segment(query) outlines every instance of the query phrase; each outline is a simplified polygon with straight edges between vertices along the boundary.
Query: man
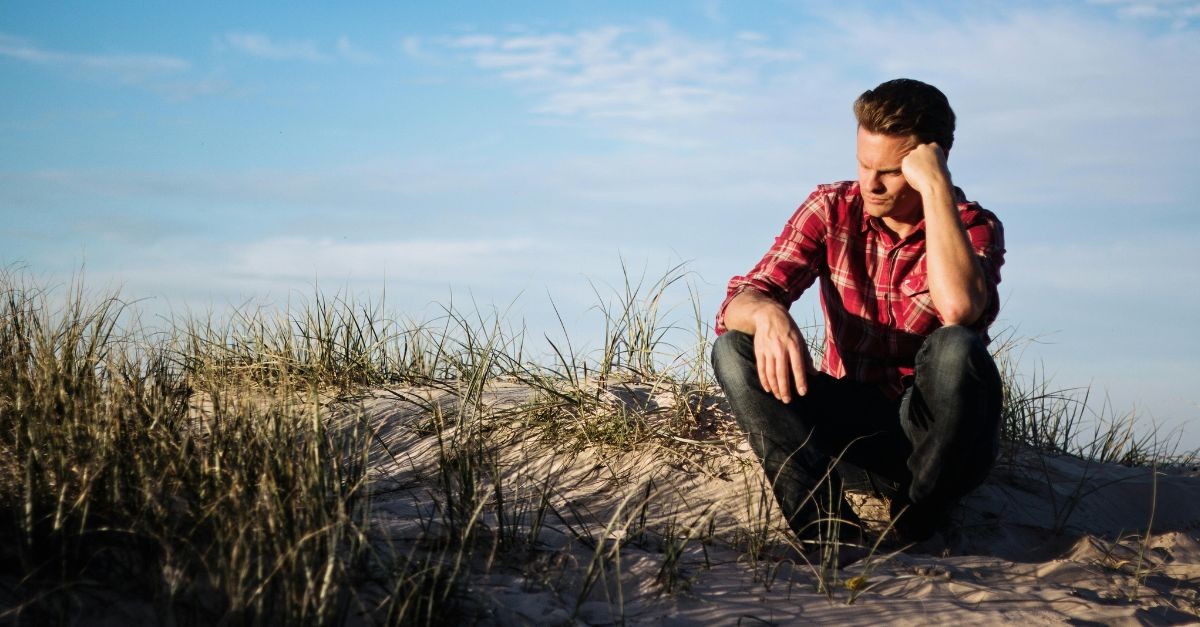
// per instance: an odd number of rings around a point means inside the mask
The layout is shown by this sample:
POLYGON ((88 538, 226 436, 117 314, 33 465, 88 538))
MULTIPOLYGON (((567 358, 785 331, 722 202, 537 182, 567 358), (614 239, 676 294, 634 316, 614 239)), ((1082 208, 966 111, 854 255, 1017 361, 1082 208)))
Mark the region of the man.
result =
POLYGON ((773 246, 747 275, 733 277, 719 312, 713 358, 716 375, 770 482, 785 518, 802 541, 818 537, 822 520, 857 520, 842 498, 843 483, 834 465, 844 461, 862 469, 891 499, 895 529, 905 541, 921 541, 933 535, 954 503, 984 480, 997 455, 1002 383, 987 349, 987 329, 1000 309, 997 288, 1004 253, 1002 227, 996 216, 970 201, 952 183, 946 160, 953 143, 955 116, 945 96, 933 86, 910 79, 896 79, 863 93, 856 102, 858 179, 818 187, 791 217, 773 246), (805 340, 787 308, 818 279, 825 320, 825 343, 819 372, 812 368, 805 340))

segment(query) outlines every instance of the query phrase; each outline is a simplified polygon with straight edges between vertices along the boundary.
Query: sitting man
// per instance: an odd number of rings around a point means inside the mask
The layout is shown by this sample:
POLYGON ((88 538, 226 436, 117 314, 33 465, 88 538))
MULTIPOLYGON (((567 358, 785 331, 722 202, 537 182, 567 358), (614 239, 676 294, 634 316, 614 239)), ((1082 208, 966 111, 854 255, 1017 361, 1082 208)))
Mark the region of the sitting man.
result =
POLYGON ((733 277, 717 317, 713 361, 716 375, 771 484, 784 516, 802 541, 818 538, 821 520, 857 520, 844 499, 836 462, 847 462, 863 470, 891 500, 895 529, 904 541, 920 541, 931 537, 945 520, 949 508, 985 479, 997 456, 1002 398, 1000 376, 987 348, 987 329, 999 312, 998 285, 1004 252, 1002 227, 996 216, 967 199, 952 183, 946 160, 953 141, 955 116, 945 96, 933 86, 910 79, 896 79, 864 92, 856 101, 858 178, 818 187, 795 212, 769 251, 747 275, 733 277), (805 340, 787 308, 818 278, 825 321, 825 343, 819 372, 812 368, 805 340))

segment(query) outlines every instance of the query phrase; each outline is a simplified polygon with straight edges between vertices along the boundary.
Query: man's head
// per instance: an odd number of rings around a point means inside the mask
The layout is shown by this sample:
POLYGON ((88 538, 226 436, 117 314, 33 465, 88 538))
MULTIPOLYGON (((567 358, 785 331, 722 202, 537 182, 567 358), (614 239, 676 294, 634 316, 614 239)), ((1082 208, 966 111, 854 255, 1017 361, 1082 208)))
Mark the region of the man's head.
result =
POLYGON ((914 225, 921 217, 921 197, 908 184, 901 171, 901 164, 907 153, 920 144, 935 142, 947 153, 953 141, 955 117, 945 96, 933 86, 911 79, 895 79, 865 92, 855 102, 854 109, 858 124, 857 152, 859 165, 858 178, 865 208, 869 215, 914 225))
POLYGON ((859 126, 872 133, 896 136, 914 136, 919 143, 936 142, 947 154, 954 143, 955 115, 945 95, 934 86, 915 80, 902 78, 885 82, 873 89, 863 93, 854 103, 854 111, 859 126))

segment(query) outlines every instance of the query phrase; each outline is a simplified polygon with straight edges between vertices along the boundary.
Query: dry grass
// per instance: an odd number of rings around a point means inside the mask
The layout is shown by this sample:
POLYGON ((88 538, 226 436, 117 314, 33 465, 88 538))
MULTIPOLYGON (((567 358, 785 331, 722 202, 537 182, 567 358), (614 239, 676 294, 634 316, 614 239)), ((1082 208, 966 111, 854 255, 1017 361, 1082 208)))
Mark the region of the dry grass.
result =
MULTIPOLYGON (((608 296, 597 287, 606 332, 600 349, 580 352, 566 336, 548 339, 550 360, 527 359, 523 332, 514 332, 502 314, 464 314, 449 308, 433 322, 395 321, 379 306, 319 295, 282 311, 242 310, 223 320, 189 318, 156 335, 140 328, 135 311, 115 297, 89 297, 81 287, 52 293, 11 272, 0 277, 0 531, 11 540, 0 547, 0 620, 31 624, 72 622, 115 599, 146 599, 137 613, 171 624, 341 624, 347 622, 432 624, 469 616, 474 609, 464 593, 471 577, 510 563, 526 564, 526 575, 575 594, 575 615, 601 591, 620 617, 628 575, 621 548, 637 544, 662 557, 650 583, 662 594, 685 593, 714 541, 737 547, 762 586, 774 585, 784 569, 809 573, 814 588, 854 603, 869 586, 869 574, 839 582, 837 512, 827 519, 826 543, 813 561, 775 559, 791 540, 772 523, 774 501, 765 482, 747 490, 743 523, 718 518, 711 508, 681 501, 679 487, 650 481, 629 486, 605 513, 579 511, 556 492, 555 472, 531 473, 506 460, 505 448, 532 441, 568 462, 577 454, 595 452, 616 484, 634 479, 615 459, 641 451, 714 477, 746 470, 729 451, 739 437, 714 409, 717 395, 707 364, 709 333, 693 297, 693 332, 663 321, 668 294, 687 283, 678 266, 652 282, 630 276, 608 296), (452 407, 419 400, 421 417, 405 428, 436 441, 437 451, 420 535, 399 540, 379 536, 372 528, 372 505, 389 483, 370 474, 371 454, 387 447, 351 400, 364 389, 405 386, 438 391, 453 399, 452 407), (513 381, 536 391, 528 400, 500 411, 484 401, 488 386, 513 381), (586 562, 570 566, 571 553, 541 540, 551 521, 589 552, 586 562), (570 587, 560 582, 568 569, 580 576, 570 587), (330 413, 331 400, 348 410, 330 413)), ((1086 391, 1055 391, 1044 378, 1022 379, 1017 370, 1018 343, 998 344, 1006 386, 1005 437, 1009 442, 1127 464, 1180 461, 1183 457, 1134 428, 1134 417, 1090 413, 1086 391)), ((888 559, 875 543, 867 559, 888 559)))

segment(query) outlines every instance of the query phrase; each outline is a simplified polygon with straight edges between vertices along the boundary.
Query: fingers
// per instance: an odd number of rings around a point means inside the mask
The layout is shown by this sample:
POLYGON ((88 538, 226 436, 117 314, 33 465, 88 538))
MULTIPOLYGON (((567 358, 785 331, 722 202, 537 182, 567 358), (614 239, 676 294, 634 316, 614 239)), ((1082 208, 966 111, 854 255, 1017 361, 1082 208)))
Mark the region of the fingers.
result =
POLYGON ((756 352, 756 365, 760 383, 765 391, 785 403, 791 403, 793 388, 801 397, 807 393, 807 352, 802 342, 799 346, 791 345, 773 350, 766 348, 756 352), (791 384, 795 381, 795 387, 791 384))
POLYGON ((778 349, 765 346, 756 348, 756 364, 760 383, 764 390, 784 402, 790 402, 790 398, 785 398, 790 389, 790 383, 787 372, 789 365, 789 359, 781 358, 776 353, 778 349))
MULTIPOLYGON (((775 396, 785 403, 791 403, 791 392, 792 388, 789 373, 790 360, 785 353, 784 358, 777 358, 773 360, 774 369, 772 374, 774 375, 773 386, 776 391, 775 396)), ((792 352, 789 347, 788 354, 792 352)))
POLYGON ((808 351, 803 337, 788 317, 789 327, 783 331, 766 329, 754 335, 754 351, 758 378, 763 390, 782 402, 791 403, 793 395, 793 390, 803 397, 807 392, 808 351))
POLYGON ((775 394, 771 385, 770 377, 768 377, 768 367, 769 355, 764 351, 758 350, 756 346, 756 364, 758 372, 758 376, 762 387, 768 394, 775 394))
POLYGON ((901 162, 901 172, 911 187, 919 192, 923 192, 934 182, 934 178, 939 176, 948 178, 945 153, 938 144, 934 143, 918 144, 906 154, 901 162))
POLYGON ((805 396, 807 392, 807 351, 802 344, 799 350, 795 350, 789 351, 790 365, 795 383, 795 388, 799 396, 805 396))

